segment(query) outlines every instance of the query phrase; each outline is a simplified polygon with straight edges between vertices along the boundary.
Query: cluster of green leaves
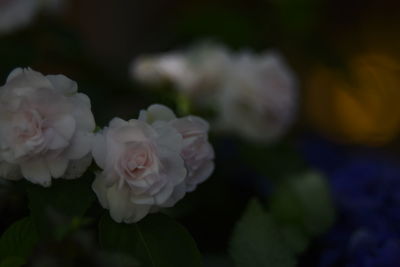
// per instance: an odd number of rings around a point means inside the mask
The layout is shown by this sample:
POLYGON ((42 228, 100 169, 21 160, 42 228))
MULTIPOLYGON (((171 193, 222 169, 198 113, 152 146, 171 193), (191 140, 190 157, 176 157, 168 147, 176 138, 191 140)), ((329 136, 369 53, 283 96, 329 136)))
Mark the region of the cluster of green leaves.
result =
MULTIPOLYGON (((20 183, 26 188, 29 203, 30 215, 12 224, 0 237, 0 267, 19 267, 32 262, 41 247, 56 246, 58 250, 67 250, 66 256, 69 263, 61 266, 82 266, 70 259, 82 252, 70 252, 69 242, 75 233, 82 237, 82 229, 97 223, 88 211, 94 204, 95 196, 91 188, 91 177, 86 176, 80 179, 72 180, 56 180, 51 187, 45 188, 25 182, 20 183)), ((146 267, 193 266, 201 266, 201 257, 195 243, 188 232, 177 222, 165 215, 151 215, 138 223, 130 224, 116 223, 109 216, 105 210, 98 224, 98 239, 100 244, 97 249, 103 251, 109 258, 104 259, 101 266, 121 266, 125 267, 138 266, 146 267)), ((50 253, 47 248, 43 253, 50 253)))
POLYGON ((269 207, 269 211, 258 201, 254 199, 250 201, 243 216, 237 224, 234 231, 231 243, 230 252, 237 267, 260 267, 264 266, 273 267, 287 267, 296 266, 297 256, 301 253, 305 251, 311 239, 327 231, 334 221, 334 209, 327 184, 323 176, 317 173, 308 172, 282 181, 277 188, 268 201, 269 207))

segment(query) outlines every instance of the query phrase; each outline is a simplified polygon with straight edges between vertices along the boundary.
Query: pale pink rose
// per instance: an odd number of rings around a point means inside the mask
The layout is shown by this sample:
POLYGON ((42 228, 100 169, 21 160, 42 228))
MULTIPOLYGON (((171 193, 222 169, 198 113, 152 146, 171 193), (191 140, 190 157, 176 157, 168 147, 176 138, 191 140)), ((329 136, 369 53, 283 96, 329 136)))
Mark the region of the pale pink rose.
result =
POLYGON ((162 121, 166 122, 177 130, 183 138, 183 145, 180 154, 184 161, 187 171, 187 176, 180 186, 176 188, 173 195, 166 205, 167 206, 172 206, 186 194, 184 193, 193 191, 197 185, 205 181, 212 173, 214 169, 214 151, 208 139, 209 124, 204 120, 195 116, 189 116, 181 118, 176 118, 175 114, 167 107, 156 104, 151 106, 146 110, 141 111, 139 119, 151 123, 158 123, 162 121))
MULTIPOLYGON (((80 160, 90 154, 94 128, 95 124, 89 98, 85 95, 77 92, 77 84, 63 75, 50 75, 44 76, 40 73, 29 69, 18 68, 11 72, 6 83, 0 90, 0 175, 7 179, 16 179, 19 173, 29 181, 45 186, 50 186, 52 178, 62 178, 73 161, 75 167, 80 164, 80 160)), ((69 171, 68 178, 78 178, 84 170, 81 166, 80 172, 69 171)), ((82 164, 88 165, 87 160, 82 164)))
POLYGON ((186 170, 180 154, 182 147, 182 137, 174 128, 162 121, 150 125, 145 122, 137 120, 125 121, 115 117, 105 129, 96 135, 93 150, 93 155, 96 162, 102 170, 97 176, 93 184, 93 189, 96 193, 102 206, 110 211, 110 215, 115 221, 129 223, 136 222, 143 218, 156 207, 162 207, 171 196, 176 186, 183 182, 186 176, 186 170))

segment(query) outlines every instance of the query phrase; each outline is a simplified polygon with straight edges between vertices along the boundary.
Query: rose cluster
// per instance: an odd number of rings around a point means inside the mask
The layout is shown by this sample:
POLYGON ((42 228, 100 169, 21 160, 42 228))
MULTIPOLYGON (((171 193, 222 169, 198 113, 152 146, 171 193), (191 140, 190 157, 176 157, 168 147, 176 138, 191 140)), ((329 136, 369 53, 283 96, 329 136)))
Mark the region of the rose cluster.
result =
POLYGON ((269 51, 261 54, 245 51, 234 53, 219 45, 206 44, 198 46, 186 51, 178 51, 157 55, 140 57, 133 62, 131 72, 133 77, 147 84, 157 84, 164 81, 172 84, 180 94, 188 98, 193 105, 202 109, 210 109, 216 112, 215 128, 219 130, 233 132, 249 140, 264 143, 272 142, 283 135, 293 123, 297 107, 297 80, 283 58, 279 53, 269 51))
POLYGON ((102 130, 94 134, 96 124, 92 113, 90 100, 86 95, 77 92, 77 83, 62 75, 44 75, 30 69, 18 68, 11 72, 5 85, 0 88, 0 177, 11 180, 24 178, 31 182, 47 187, 51 185, 52 178, 76 179, 82 176, 92 162, 92 156, 102 171, 98 173, 92 187, 103 207, 110 210, 111 217, 118 222, 137 222, 149 213, 165 207, 171 207, 185 195, 210 176, 214 168, 214 151, 208 140, 209 123, 198 117, 190 116, 179 118, 167 107, 160 105, 153 105, 140 113, 139 118, 126 121, 116 117, 102 130))
POLYGON ((163 207, 171 207, 188 192, 193 191, 197 185, 209 177, 214 168, 213 158, 214 154, 213 149, 207 139, 208 123, 200 118, 192 116, 177 118, 171 110, 161 105, 152 105, 145 111, 141 112, 139 118, 126 121, 116 118, 111 121, 108 127, 96 135, 93 148, 93 155, 96 162, 103 170, 96 178, 93 187, 103 207, 110 210, 111 217, 118 222, 136 222, 151 212, 163 207))

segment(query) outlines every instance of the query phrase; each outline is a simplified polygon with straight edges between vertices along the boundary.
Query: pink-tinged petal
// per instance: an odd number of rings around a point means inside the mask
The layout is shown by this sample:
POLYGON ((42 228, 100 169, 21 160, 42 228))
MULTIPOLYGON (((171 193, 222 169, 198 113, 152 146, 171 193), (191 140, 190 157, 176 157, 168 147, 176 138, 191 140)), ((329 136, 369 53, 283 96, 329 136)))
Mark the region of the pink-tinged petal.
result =
POLYGON ((70 140, 74 134, 75 133, 76 125, 75 119, 71 116, 70 115, 66 115, 60 118, 59 118, 52 123, 52 126, 55 131, 61 135, 67 140, 70 140))
POLYGON ((51 184, 51 175, 49 170, 44 160, 42 159, 35 159, 37 160, 33 160, 21 163, 21 167, 22 175, 29 181, 36 184, 39 184, 45 187, 49 187, 51 184))
POLYGON ((177 129, 180 133, 184 135, 188 135, 199 134, 208 132, 209 128, 209 123, 203 119, 199 117, 195 116, 185 116, 187 117, 180 118, 175 120, 171 122, 172 126, 177 129))
POLYGON ((141 121, 135 120, 130 120, 127 124, 121 127, 119 127, 113 131, 113 139, 120 143, 125 143, 133 141, 146 141, 148 140, 155 135, 155 133, 153 129, 148 124, 141 121))
POLYGON ((52 84, 54 89, 59 92, 66 96, 70 96, 77 92, 78 87, 76 82, 61 74, 57 74, 59 75, 47 75, 46 77, 51 83, 52 84))

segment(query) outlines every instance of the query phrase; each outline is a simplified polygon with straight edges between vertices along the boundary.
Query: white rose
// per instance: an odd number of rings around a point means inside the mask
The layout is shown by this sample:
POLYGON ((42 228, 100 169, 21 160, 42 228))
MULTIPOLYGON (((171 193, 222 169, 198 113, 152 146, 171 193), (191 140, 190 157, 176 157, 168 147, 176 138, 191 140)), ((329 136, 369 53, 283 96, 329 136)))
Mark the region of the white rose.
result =
POLYGON ((96 162, 102 170, 97 176, 92 186, 102 206, 110 211, 110 215, 115 221, 129 223, 138 221, 155 209, 162 206, 171 196, 176 186, 180 184, 186 176, 186 170, 180 154, 182 147, 182 137, 173 127, 162 121, 150 125, 145 122, 137 120, 126 121, 116 118, 111 121, 109 126, 96 135, 93 150, 93 155, 96 162))
POLYGON ((218 124, 220 128, 234 131, 246 138, 254 141, 267 143, 275 140, 285 133, 293 121, 296 109, 297 101, 297 83, 292 73, 278 54, 272 53, 267 53, 263 55, 256 55, 249 53, 241 53, 235 60, 222 88, 222 93, 219 101, 220 111, 218 124))
POLYGON ((40 73, 29 69, 18 68, 11 72, 6 83, 0 90, 0 175, 7 179, 17 179, 19 173, 29 181, 44 186, 50 186, 52 177, 59 178, 68 172, 68 178, 76 178, 82 174, 84 167, 77 168, 81 159, 85 159, 82 163, 87 167, 88 163, 87 156, 91 152, 92 136, 95 126, 89 98, 85 95, 77 92, 77 84, 63 75, 50 75, 44 76, 40 73), (70 165, 79 171, 67 171, 70 165))
POLYGON ((39 8, 39 0, 2 0, 0 3, 0 34, 2 34, 14 31, 27 25, 32 21, 37 12, 39 8))
POLYGON ((214 169, 214 151, 211 145, 208 141, 209 124, 204 120, 195 116, 189 116, 181 118, 176 118, 175 114, 167 107, 156 104, 151 106, 146 110, 140 113, 139 119, 154 124, 164 121, 176 129, 181 135, 183 139, 183 145, 180 153, 185 163, 187 170, 187 176, 180 186, 176 188, 172 196, 166 204, 166 206, 172 206, 186 194, 184 193, 193 191, 197 186, 199 184, 203 182, 210 176, 214 169))

